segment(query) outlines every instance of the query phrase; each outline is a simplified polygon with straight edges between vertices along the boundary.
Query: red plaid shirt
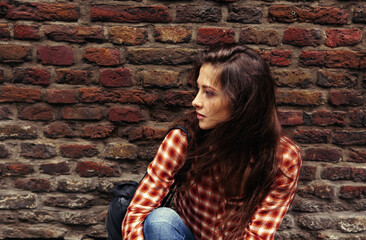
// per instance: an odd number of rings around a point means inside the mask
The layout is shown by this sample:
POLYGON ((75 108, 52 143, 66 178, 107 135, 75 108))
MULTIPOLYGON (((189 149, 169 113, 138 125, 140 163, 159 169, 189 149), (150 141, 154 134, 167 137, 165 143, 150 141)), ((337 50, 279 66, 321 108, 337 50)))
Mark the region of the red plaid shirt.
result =
MULTIPOLYGON (((183 131, 176 129, 169 132, 161 144, 155 157, 148 167, 147 174, 136 191, 122 225, 122 235, 124 240, 144 240, 142 228, 145 217, 153 210, 159 206, 161 202, 168 192, 170 187, 174 181, 174 175, 184 164, 187 146, 187 139, 183 131)), ((273 239, 274 234, 286 212, 294 196, 301 164, 301 157, 299 148, 287 137, 281 137, 277 152, 277 156, 281 163, 280 167, 283 173, 279 174, 274 187, 255 212, 249 224, 245 229, 243 226, 243 233, 241 239, 249 240, 266 239, 273 239)), ((192 231, 197 240, 204 239, 221 239, 230 232, 230 226, 234 226, 238 222, 234 214, 224 229, 222 219, 224 212, 234 208, 242 202, 222 200, 222 189, 216 186, 212 178, 208 177, 203 179, 199 183, 193 184, 187 193, 178 195, 175 202, 178 213, 186 224, 192 231)))

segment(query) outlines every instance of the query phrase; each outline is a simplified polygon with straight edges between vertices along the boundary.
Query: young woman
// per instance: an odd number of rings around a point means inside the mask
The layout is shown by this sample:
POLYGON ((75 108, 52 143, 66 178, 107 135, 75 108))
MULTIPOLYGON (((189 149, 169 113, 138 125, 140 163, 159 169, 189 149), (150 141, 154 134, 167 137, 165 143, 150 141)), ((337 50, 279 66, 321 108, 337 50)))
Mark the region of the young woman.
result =
POLYGON ((130 205, 122 226, 122 239, 170 239, 194 239, 198 240, 229 239, 272 239, 293 198, 299 175, 301 160, 300 150, 290 139, 282 135, 277 113, 275 98, 275 84, 271 76, 268 66, 257 52, 245 46, 239 45, 225 45, 202 52, 198 55, 192 78, 198 93, 192 103, 195 111, 178 123, 188 128, 190 137, 188 142, 186 134, 178 129, 171 130, 162 142, 154 159, 148 167, 147 174, 140 184, 130 205), (169 208, 158 208, 175 180, 179 181, 180 185, 175 197, 175 211, 169 208))

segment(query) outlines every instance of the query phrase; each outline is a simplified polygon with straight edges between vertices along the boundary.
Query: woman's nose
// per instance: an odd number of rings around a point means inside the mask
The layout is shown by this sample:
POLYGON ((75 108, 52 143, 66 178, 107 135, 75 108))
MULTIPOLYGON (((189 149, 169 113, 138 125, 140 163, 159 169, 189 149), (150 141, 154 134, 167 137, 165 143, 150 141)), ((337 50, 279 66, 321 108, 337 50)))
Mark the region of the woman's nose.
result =
POLYGON ((201 108, 202 107, 202 103, 199 98, 199 97, 198 93, 192 102, 193 107, 197 109, 197 108, 201 108))

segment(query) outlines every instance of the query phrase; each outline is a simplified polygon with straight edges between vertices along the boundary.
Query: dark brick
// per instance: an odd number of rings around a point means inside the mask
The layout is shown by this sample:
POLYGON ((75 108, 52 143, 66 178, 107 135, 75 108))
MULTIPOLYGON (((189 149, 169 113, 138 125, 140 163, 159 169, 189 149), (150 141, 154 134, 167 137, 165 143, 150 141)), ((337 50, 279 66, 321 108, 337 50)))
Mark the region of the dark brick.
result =
POLYGON ((305 150, 305 155, 304 160, 315 161, 320 161, 336 163, 342 161, 343 157, 342 156, 342 151, 341 149, 327 148, 309 148, 305 150))
POLYGON ((0 40, 9 40, 10 38, 10 32, 9 28, 7 24, 0 24, 0 40))
POLYGON ((321 230, 328 229, 332 228, 334 224, 332 220, 331 219, 327 217, 309 216, 305 215, 301 215, 298 219, 298 225, 302 228, 304 228, 310 230, 321 230))
POLYGON ((137 48, 133 49, 128 49, 128 61, 133 64, 146 64, 171 65, 188 64, 192 63, 196 52, 197 51, 193 49, 179 48, 137 48))
POLYGON ((273 77, 276 82, 277 86, 281 87, 302 88, 306 88, 310 85, 312 84, 310 73, 296 70, 276 70, 272 72, 273 77))
POLYGON ((67 104, 76 103, 75 90, 73 89, 47 89, 46 92, 46 100, 48 103, 61 104, 67 104))
POLYGON ((18 109, 19 114, 19 118, 27 120, 36 121, 52 121, 56 120, 56 113, 54 109, 47 105, 30 105, 25 106, 19 106, 18 109))
POLYGON ((110 137, 115 129, 115 126, 113 125, 91 125, 83 127, 81 136, 85 138, 98 139, 100 139, 110 137))
POLYGON ((345 90, 331 90, 329 93, 329 103, 335 106, 361 106, 363 103, 363 99, 362 94, 357 91, 345 90))
POLYGON ((78 84, 82 85, 86 85, 92 82, 90 78, 92 77, 90 75, 89 77, 88 71, 84 70, 70 69, 57 69, 56 72, 56 82, 59 83, 63 84, 64 83, 69 84, 73 84, 78 85, 78 84))
POLYGON ((294 131, 293 136, 294 140, 298 141, 300 143, 328 143, 330 138, 331 132, 330 130, 318 130, 320 129, 308 130, 304 129, 304 130, 299 129, 294 131))
POLYGON ((350 111, 349 115, 350 121, 350 126, 355 127, 366 127, 366 111, 364 110, 359 110, 355 109, 355 110, 350 111))
POLYGON ((32 166, 28 164, 18 163, 8 163, 4 165, 4 169, 3 172, 5 176, 22 176, 30 174, 34 172, 34 170, 32 166))
POLYGON ((192 106, 192 102, 194 98, 194 92, 192 91, 168 91, 170 92, 166 92, 166 94, 165 103, 170 106, 177 106, 188 107, 192 106))
POLYGON ((49 192, 52 190, 51 183, 49 180, 43 179, 36 179, 33 178, 29 179, 17 179, 15 182, 15 187, 20 188, 18 189, 28 190, 34 192, 49 192))
POLYGON ((41 39, 40 35, 40 31, 39 26, 35 25, 27 25, 17 24, 13 26, 14 36, 15 39, 28 40, 39 40, 41 39))
POLYGON ((322 179, 333 180, 331 181, 338 180, 352 180, 351 169, 350 167, 325 167, 321 173, 321 174, 322 179))
POLYGON ((333 199, 335 195, 335 192, 334 187, 327 185, 315 185, 314 188, 314 194, 317 198, 324 199, 333 199))
POLYGON ((279 35, 278 31, 274 30, 258 30, 254 28, 250 27, 246 27, 248 28, 243 28, 240 33, 239 40, 239 42, 247 44, 265 44, 271 46, 277 46, 279 43, 279 35))
POLYGON ((199 28, 197 32, 197 43, 211 45, 213 45, 221 43, 234 43, 234 41, 235 33, 233 29, 225 28, 199 28))
MULTIPOLYGON (((0 158, 7 158, 10 154, 10 153, 7 147, 5 146, 7 145, 1 144, 0 147, 0 158)), ((1 170, 0 173, 2 172, 1 170)))
POLYGON ((70 167, 68 163, 66 162, 60 162, 58 163, 41 164, 40 166, 40 170, 44 173, 51 175, 69 175, 70 173, 70 167))
POLYGON ((319 71, 318 73, 317 82, 316 82, 318 86, 329 88, 330 87, 340 88, 347 87, 354 87, 357 83, 357 74, 355 74, 344 72, 337 72, 319 71))
POLYGON ((37 85, 42 85, 46 86, 50 84, 50 72, 44 69, 32 68, 16 68, 15 71, 14 81, 18 83, 32 84, 37 85))
POLYGON ((56 41, 62 41, 78 43, 93 42, 102 42, 105 40, 103 28, 98 26, 91 27, 79 26, 75 26, 53 25, 45 25, 44 28, 44 34, 50 39, 56 41))
POLYGON ((339 194, 339 198, 348 200, 351 199, 356 199, 360 198, 364 195, 366 195, 366 187, 364 186, 355 186, 348 185, 344 186, 341 186, 340 189, 339 194))
POLYGON ((37 132, 35 127, 27 125, 0 125, 0 140, 9 139, 34 139, 38 137, 37 132))
POLYGON ((319 46, 321 42, 322 38, 321 37, 321 31, 318 29, 309 29, 290 27, 292 28, 287 28, 284 33, 282 41, 284 44, 288 44, 298 46, 319 46))
POLYGON ((278 111, 278 115, 280 122, 282 126, 290 126, 299 125, 303 124, 303 112, 299 111, 278 111))
POLYGON ((129 122, 131 123, 143 121, 143 116, 139 108, 126 108, 128 107, 123 108, 115 107, 111 107, 108 113, 109 119, 109 120, 113 122, 129 122))
POLYGON ((361 163, 366 163, 366 150, 362 149, 358 149, 352 148, 350 150, 349 157, 348 161, 352 162, 361 163))
POLYGON ((44 131, 44 135, 49 138, 56 138, 71 137, 75 137, 75 135, 74 131, 71 126, 65 123, 54 123, 47 126, 44 131))
POLYGON ((148 41, 148 37, 147 30, 143 28, 130 27, 126 26, 114 26, 109 29, 109 37, 113 43, 131 46, 136 45, 141 45, 148 41))
POLYGON ((119 55, 119 51, 115 49, 104 48, 86 47, 85 50, 84 54, 84 58, 91 62, 101 66, 116 66, 120 64, 119 55))
POLYGON ((12 113, 9 107, 7 106, 0 106, 0 120, 9 120, 11 119, 13 114, 12 113))
POLYGON ((102 119, 103 115, 103 110, 102 108, 92 107, 65 107, 63 108, 62 109, 62 116, 64 119, 71 120, 98 120, 102 119))
POLYGON ((74 63, 74 53, 71 47, 69 46, 38 46, 37 49, 38 60, 42 63, 40 64, 49 65, 54 65, 58 66, 69 65, 73 65, 74 63))
POLYGON ((78 162, 77 166, 77 170, 80 176, 83 177, 91 177, 95 176, 104 177, 117 177, 121 175, 120 171, 117 165, 109 165, 102 163, 90 162, 87 161, 83 162, 78 162))
POLYGON ((36 101, 40 101, 41 99, 41 90, 39 89, 26 88, 22 88, 14 86, 2 86, 4 87, 0 87, 0 102, 25 102, 32 103, 36 101))
POLYGON ((110 69, 102 70, 100 74, 100 81, 103 86, 108 87, 126 87, 131 86, 133 85, 132 76, 132 72, 130 69, 126 68, 119 68, 115 69, 110 69))
POLYGON ((352 21, 355 23, 366 23, 366 8, 361 8, 355 7, 357 8, 354 8, 352 21))
POLYGON ((358 131, 360 132, 350 131, 336 130, 333 135, 333 144, 345 146, 354 145, 365 145, 366 143, 366 131, 358 131))
POLYGON ((311 181, 315 180, 316 171, 317 167, 315 166, 302 166, 300 174, 299 179, 305 181, 311 181))
POLYGON ((0 63, 21 63, 26 61, 30 61, 32 55, 30 46, 26 46, 9 44, 7 45, 0 45, 0 63))
POLYGON ((63 157, 71 158, 75 158, 90 157, 97 155, 99 152, 96 146, 97 145, 78 145, 74 144, 72 145, 61 145, 60 148, 60 152, 63 157))
POLYGON ((26 143, 21 143, 21 151, 20 155, 23 157, 27 158, 46 159, 55 157, 57 154, 56 155, 56 150, 54 146, 42 144, 26 143))
POLYGON ((320 126, 338 126, 342 127, 346 126, 346 112, 334 112, 323 110, 318 110, 310 115, 311 119, 313 125, 320 126))
POLYGON ((130 127, 125 131, 124 135, 127 135, 129 140, 129 141, 144 140, 163 139, 166 134, 167 129, 157 129, 149 127, 130 127))
POLYGON ((291 59, 292 51, 288 50, 280 50, 276 49, 278 50, 265 51, 267 52, 262 53, 263 58, 267 61, 269 65, 273 66, 277 66, 282 67, 289 66, 291 63, 291 59))
POLYGON ((262 17, 262 12, 260 8, 250 7, 241 7, 234 5, 229 5, 228 8, 228 21, 231 22, 249 23, 256 24, 261 23, 262 17))
POLYGON ((204 5, 199 6, 183 5, 178 5, 177 9, 176 10, 176 22, 180 23, 185 22, 201 23, 208 22, 216 22, 220 21, 221 17, 221 8, 212 6, 204 5))
POLYGON ((358 182, 366 182, 366 169, 364 168, 352 168, 351 171, 352 180, 358 182))

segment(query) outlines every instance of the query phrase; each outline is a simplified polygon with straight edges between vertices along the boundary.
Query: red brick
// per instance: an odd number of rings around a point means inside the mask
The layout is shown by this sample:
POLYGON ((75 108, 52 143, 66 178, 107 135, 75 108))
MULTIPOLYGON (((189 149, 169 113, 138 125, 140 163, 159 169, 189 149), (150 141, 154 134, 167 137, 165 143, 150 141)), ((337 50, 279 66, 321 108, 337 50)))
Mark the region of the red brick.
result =
POLYGON ((343 157, 342 156, 342 151, 341 149, 327 148, 307 148, 305 151, 304 161, 305 160, 314 161, 329 162, 336 163, 342 161, 343 157))
POLYGON ((102 70, 100 74, 100 80, 102 85, 106 87, 126 87, 131 86, 133 85, 132 76, 132 72, 130 69, 126 68, 119 68, 115 69, 110 69, 102 70))
POLYGON ((276 94, 277 104, 280 105, 284 105, 313 106, 317 106, 323 104, 324 100, 323 101, 322 93, 318 91, 312 92, 314 91, 293 90, 277 90, 276 94))
POLYGON ((221 17, 221 8, 219 7, 204 5, 197 6, 189 5, 178 5, 176 11, 176 22, 182 23, 183 22, 203 23, 206 22, 216 22, 220 21, 221 17))
POLYGON ((192 49, 182 48, 136 48, 132 49, 127 50, 129 62, 133 64, 145 64, 172 65, 189 64, 193 62, 195 54, 196 54, 196 50, 192 49))
POLYGON ((129 46, 134 45, 141 45, 148 41, 148 35, 146 29, 142 28, 131 27, 125 26, 113 26, 115 27, 110 27, 109 32, 109 36, 112 42, 116 44, 129 45, 129 46))
POLYGON ((168 91, 170 92, 166 92, 166 96, 165 101, 166 104, 172 106, 179 106, 188 107, 192 106, 192 102, 194 98, 194 92, 192 91, 168 91))
POLYGON ((237 5, 229 5, 228 8, 228 14, 227 21, 231 22, 235 22, 246 23, 246 24, 250 23, 254 24, 258 24, 262 22, 262 12, 261 8, 253 7, 241 7, 237 5))
POLYGON ((64 65, 73 65, 74 63, 74 54, 72 48, 68 46, 38 46, 37 49, 38 60, 42 63, 40 64, 51 65, 61 66, 64 65))
POLYGON ((321 41, 321 34, 320 30, 316 29, 309 29, 292 27, 291 28, 287 28, 284 32, 282 41, 284 44, 288 44, 298 46, 319 46, 321 41))
POLYGON ((355 132, 357 131, 350 131, 338 130, 334 132, 333 137, 333 144, 345 146, 354 145, 365 145, 366 143, 366 131, 361 131, 355 132))
POLYGON ((12 86, 3 86, 5 87, 0 87, 0 102, 27 102, 32 103, 36 101, 40 101, 41 99, 41 89, 23 88, 12 86))
POLYGON ((366 127, 366 110, 360 110, 356 109, 349 112, 349 114, 350 126, 355 127, 366 127))
POLYGON ((98 120, 102 119, 103 115, 103 108, 91 107, 66 107, 62 108, 62 116, 64 119, 71 120, 98 120))
POLYGON ((66 162, 61 162, 57 163, 53 163, 41 164, 40 166, 40 170, 44 173, 51 175, 69 175, 70 173, 70 167, 68 163, 66 162))
POLYGON ((79 43, 92 42, 101 42, 105 41, 104 32, 103 28, 98 26, 93 27, 77 26, 52 25, 45 25, 44 28, 44 34, 50 39, 56 41, 62 41, 79 43))
POLYGON ((17 24, 13 26, 14 36, 15 39, 28 40, 40 40, 40 32, 39 26, 35 25, 29 25, 17 24))
POLYGON ((26 61, 30 61, 32 56, 31 52, 31 48, 28 46, 16 45, 10 44, 8 45, 0 45, 0 63, 21 63, 26 61))
POLYGON ((97 155, 99 152, 96 146, 97 145, 83 145, 70 144, 66 145, 61 145, 60 148, 60 152, 63 157, 72 158, 92 157, 97 155))
POLYGON ((357 74, 354 74, 346 72, 336 72, 320 71, 318 72, 317 81, 317 85, 323 87, 332 87, 337 88, 350 87, 354 87, 357 83, 357 78, 358 78, 357 74))
POLYGON ((320 126, 331 126, 331 125, 344 127, 346 124, 346 112, 334 112, 323 110, 319 110, 311 114, 311 120, 313 125, 320 126))
POLYGON ((104 66, 114 66, 119 65, 120 61, 119 60, 119 54, 118 50, 114 49, 101 48, 87 47, 86 46, 84 54, 84 58, 88 60, 90 62, 96 63, 97 65, 104 66))
POLYGON ((80 15, 78 6, 75 4, 51 3, 19 3, 15 4, 9 3, 9 8, 6 17, 8 19, 18 20, 22 19, 26 20, 41 21, 49 20, 56 21, 76 21, 79 19, 80 15))
POLYGON ((326 45, 330 47, 351 46, 355 45, 361 42, 362 36, 362 31, 359 29, 327 29, 326 32, 326 36, 327 36, 325 44, 326 45))
POLYGON ((300 57, 300 65, 305 66, 324 66, 324 64, 327 52, 325 51, 302 51, 300 57))
POLYGON ((50 73, 49 71, 45 69, 33 68, 19 68, 15 69, 15 82, 19 82, 27 84, 42 85, 46 86, 50 84, 50 73))
POLYGON ((18 108, 19 114, 19 118, 27 120, 38 121, 52 121, 56 120, 56 112, 54 109, 47 105, 32 105, 28 106, 19 106, 18 108))
POLYGON ((278 31, 274 30, 258 30, 254 28, 250 27, 246 27, 248 28, 243 28, 240 33, 239 40, 239 42, 247 44, 265 44, 271 46, 277 46, 279 43, 279 35, 278 31))
POLYGON ((269 51, 262 53, 263 58, 272 66, 281 66, 279 67, 289 66, 291 63, 291 59, 292 51, 288 50, 273 50, 269 51))
POLYGON ((139 90, 128 90, 122 89, 112 90, 100 88, 79 88, 80 101, 89 103, 96 102, 100 102, 102 103, 107 102, 128 103, 145 104, 150 105, 155 103, 159 96, 155 93, 149 93, 145 91, 139 90))
POLYGON ((300 88, 307 88, 310 84, 311 86, 312 82, 310 74, 307 72, 295 70, 276 70, 272 72, 272 75, 275 81, 277 86, 281 87, 300 88))
POLYGON ((278 111, 278 115, 281 125, 286 126, 290 126, 299 125, 303 124, 303 112, 299 111, 278 111))
POLYGON ((0 120, 10 120, 11 118, 12 113, 9 107, 10 106, 0 106, 0 120))
POLYGON ((8 163, 4 165, 4 169, 3 171, 5 176, 22 176, 30 174, 34 172, 32 165, 19 163, 8 163))
POLYGON ((103 163, 91 162, 86 161, 84 162, 78 162, 77 166, 77 170, 80 176, 83 177, 90 177, 94 176, 105 177, 117 177, 121 175, 120 171, 117 165, 108 165, 103 163))
POLYGON ((315 180, 316 176, 316 171, 317 167, 315 166, 302 166, 300 174, 299 179, 303 181, 310 181, 315 180))
POLYGON ((234 43, 234 39, 235 33, 233 29, 223 28, 199 28, 197 34, 197 43, 210 45, 214 45, 220 43, 234 43))
POLYGON ((362 195, 366 195, 366 187, 364 186, 355 186, 347 185, 345 186, 341 186, 339 194, 339 198, 344 199, 348 199, 346 200, 352 199, 356 199, 361 198, 362 195))
POLYGON ((329 103, 335 106, 362 106, 363 102, 363 99, 362 94, 356 91, 346 90, 331 90, 329 93, 329 103))
POLYGON ((166 26, 162 27, 155 27, 154 30, 154 35, 155 41, 159 42, 168 43, 187 43, 191 40, 192 34, 192 30, 189 29, 185 27, 173 26, 166 26))
POLYGON ((321 174, 322 179, 333 180, 351 180, 351 168, 347 167, 328 167, 324 168, 321 174))
POLYGON ((51 183, 49 180, 43 179, 36 179, 32 178, 30 179, 17 179, 15 182, 15 187, 20 189, 27 190, 34 192, 49 192, 52 190, 51 183))
POLYGON ((330 138, 331 132, 330 130, 317 130, 319 129, 311 130, 304 130, 298 129, 300 130, 296 130, 293 132, 293 136, 294 140, 300 143, 328 143, 330 138))
POLYGON ((128 6, 96 5, 92 5, 91 10, 91 21, 102 21, 117 22, 128 23, 151 22, 169 22, 171 18, 169 14, 167 6, 128 6))
POLYGON ((364 149, 359 149, 351 148, 349 154, 349 156, 348 161, 352 162, 361 163, 366 163, 366 150, 364 149))
POLYGON ((357 69, 366 67, 366 54, 362 52, 358 52, 342 50, 335 51, 303 51, 300 56, 300 65, 303 66, 319 66, 317 67, 323 66, 331 68, 351 68, 357 69))
POLYGON ((91 81, 91 80, 87 70, 67 69, 57 69, 56 72, 56 82, 58 83, 65 84, 86 85, 92 82, 91 81))
POLYGON ((56 103, 63 104, 72 103, 76 103, 75 90, 71 89, 47 89, 46 92, 46 101, 50 103, 56 103))
POLYGON ((163 139, 166 134, 166 129, 157 129, 149 127, 130 127, 125 131, 124 135, 127 135, 129 140, 129 141, 144 140, 163 139))
POLYGON ((42 144, 26 143, 22 142, 20 146, 21 146, 21 151, 20 155, 23 157, 27 158, 46 159, 52 158, 56 156, 57 155, 55 147, 51 145, 42 144))
POLYGON ((10 32, 9 28, 7 24, 0 24, 0 40, 9 40, 10 38, 10 32))
POLYGON ((109 115, 109 120, 113 122, 129 122, 131 123, 143 121, 143 116, 139 108, 124 108, 112 107, 114 108, 110 108, 108 115, 109 115))
POLYGON ((83 127, 81 137, 95 139, 99 139, 106 138, 111 136, 116 127, 113 125, 91 125, 83 127))
POLYGON ((44 131, 44 135, 49 138, 56 138, 71 137, 75 137, 75 135, 74 131, 70 125, 65 123, 54 123, 47 126, 44 131))

